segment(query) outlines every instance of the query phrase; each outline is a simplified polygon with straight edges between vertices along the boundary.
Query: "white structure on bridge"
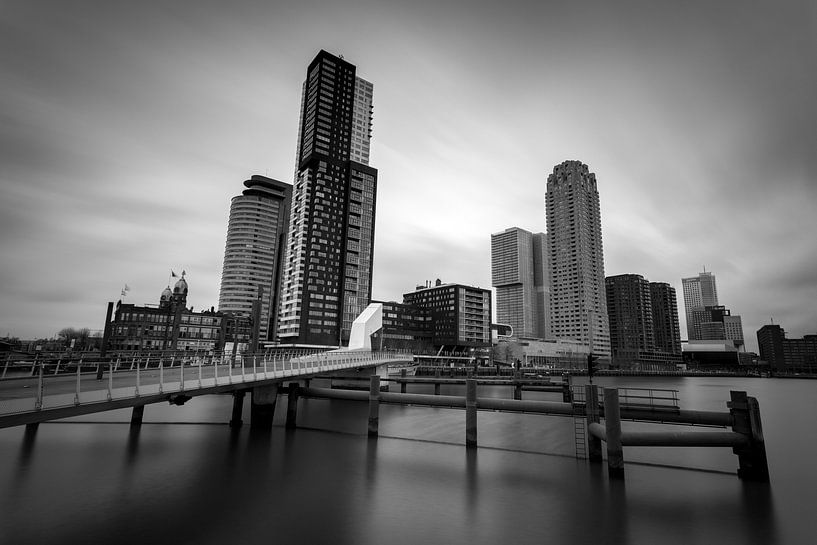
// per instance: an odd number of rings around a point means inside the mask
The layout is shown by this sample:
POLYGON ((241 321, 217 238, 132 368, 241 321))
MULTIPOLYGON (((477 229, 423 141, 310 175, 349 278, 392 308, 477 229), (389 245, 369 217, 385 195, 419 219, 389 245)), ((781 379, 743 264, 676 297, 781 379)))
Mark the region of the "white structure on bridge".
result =
POLYGON ((371 351, 371 335, 382 328, 383 307, 382 303, 372 303, 353 321, 347 350, 360 350, 371 351))

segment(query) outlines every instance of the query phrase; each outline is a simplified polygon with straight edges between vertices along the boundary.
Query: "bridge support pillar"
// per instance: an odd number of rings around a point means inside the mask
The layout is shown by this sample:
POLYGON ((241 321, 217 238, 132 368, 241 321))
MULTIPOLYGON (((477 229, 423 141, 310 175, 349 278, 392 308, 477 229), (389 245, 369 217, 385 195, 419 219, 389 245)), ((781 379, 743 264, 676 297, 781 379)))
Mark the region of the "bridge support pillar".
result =
POLYGON ((290 383, 288 387, 288 393, 286 423, 285 425, 286 429, 295 429, 297 426, 297 410, 300 386, 299 383, 290 383))
POLYGON ((611 479, 624 479, 624 470, 623 449, 621 431, 620 411, 618 393, 617 388, 604 388, 604 407, 608 468, 608 477, 611 479))
POLYGON ((233 400, 232 415, 229 424, 230 428, 239 428, 243 425, 242 417, 244 397, 246 392, 242 389, 237 391, 233 392, 233 400))
MULTIPOLYGON (((585 429, 589 431, 591 423, 598 423, 600 420, 599 415, 598 392, 594 385, 587 384, 585 387, 585 397, 586 401, 585 405, 586 425, 585 429)), ((590 462, 599 463, 603 462, 602 447, 602 442, 600 438, 588 433, 586 434, 588 445, 588 458, 590 462)))
POLYGON ((477 381, 474 379, 466 379, 466 448, 477 448, 477 381))
POLYGON ((145 405, 133 406, 132 415, 130 425, 132 427, 138 427, 142 425, 145 405))
POLYGON ((278 393, 279 386, 277 383, 267 386, 257 386, 252 389, 251 400, 251 429, 255 430, 270 431, 272 427, 275 409, 278 393))
POLYGON ((739 458, 738 477, 743 480, 750 480, 762 482, 769 482, 769 474, 765 446, 760 417, 759 405, 756 398, 747 396, 745 391, 730 391, 731 401, 727 403, 734 420, 732 427, 732 431, 748 436, 749 441, 745 446, 733 447, 733 451, 739 458))
POLYGON ((369 404, 368 433, 369 437, 377 437, 379 433, 379 411, 380 389, 380 377, 377 375, 372 375, 370 381, 369 404))

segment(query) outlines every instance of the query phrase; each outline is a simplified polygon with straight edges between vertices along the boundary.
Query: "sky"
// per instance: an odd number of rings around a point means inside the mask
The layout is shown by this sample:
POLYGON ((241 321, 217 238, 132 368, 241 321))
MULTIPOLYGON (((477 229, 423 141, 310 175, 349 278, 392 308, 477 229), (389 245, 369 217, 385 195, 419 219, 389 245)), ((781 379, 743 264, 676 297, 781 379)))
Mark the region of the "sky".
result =
POLYGON ((428 279, 490 288, 490 234, 515 226, 535 232, 545 231, 544 200, 546 177, 563 160, 582 160, 596 175, 600 197, 606 275, 633 273, 676 287, 683 339, 687 337, 680 280, 706 270, 716 275, 720 303, 742 318, 748 349, 757 350, 756 330, 774 320, 793 338, 817 332, 817 5, 812 1, 445 2, 183 1, 0 0, 0 336, 51 337, 64 327, 103 329, 107 301, 116 301, 127 283, 126 302, 156 304, 171 272, 185 271, 190 288, 188 304, 199 310, 217 305, 230 200, 253 173, 292 182, 301 87, 307 66, 320 49, 345 56, 374 87, 374 114, 370 164, 379 170, 372 298, 397 301, 428 279))

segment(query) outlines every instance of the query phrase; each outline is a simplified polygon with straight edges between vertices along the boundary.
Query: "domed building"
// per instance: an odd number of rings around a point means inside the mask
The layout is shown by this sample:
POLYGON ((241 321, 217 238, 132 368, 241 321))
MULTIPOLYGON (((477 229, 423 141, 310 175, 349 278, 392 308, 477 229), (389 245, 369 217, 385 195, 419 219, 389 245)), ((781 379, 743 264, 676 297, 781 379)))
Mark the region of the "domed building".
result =
MULTIPOLYGON (((107 350, 114 351, 183 350, 222 350, 228 321, 223 314, 213 309, 197 312, 186 306, 189 288, 184 271, 171 290, 169 285, 161 292, 158 305, 147 304, 139 306, 118 301, 112 321, 106 325, 109 339, 107 350)), ((231 328, 236 328, 238 324, 231 324, 231 328)))

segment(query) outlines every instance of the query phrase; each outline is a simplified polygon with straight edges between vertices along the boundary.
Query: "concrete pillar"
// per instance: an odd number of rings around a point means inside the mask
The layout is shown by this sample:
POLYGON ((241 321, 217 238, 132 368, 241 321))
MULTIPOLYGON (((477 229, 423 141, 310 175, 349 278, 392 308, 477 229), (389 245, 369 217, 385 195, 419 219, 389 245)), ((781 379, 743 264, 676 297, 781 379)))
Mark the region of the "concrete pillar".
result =
POLYGON ((288 388, 288 397, 286 421, 286 429, 295 429, 297 426, 297 410, 300 387, 298 382, 294 383, 290 383, 288 388))
MULTIPOLYGON (((585 395, 586 403, 585 407, 586 421, 586 429, 589 430, 591 423, 598 423, 600 420, 599 414, 598 393, 595 386, 588 384, 585 387, 585 395)), ((587 433, 588 449, 588 458, 591 462, 600 463, 603 461, 602 447, 602 442, 600 438, 596 437, 591 434, 587 433)))
POLYGON ((251 429, 256 430, 270 431, 272 427, 279 386, 277 383, 270 385, 253 387, 251 395, 251 429))
POLYGON ((616 388, 604 388, 604 407, 608 468, 608 477, 611 479, 624 479, 624 471, 623 448, 621 436, 621 427, 618 391, 616 388))
POLYGON ((401 371, 400 375, 402 380, 403 380, 400 385, 400 393, 406 393, 406 382, 405 382, 407 375, 407 371, 404 367, 401 371))
POLYGON ((137 427, 141 426, 143 419, 145 405, 140 405, 138 406, 134 406, 133 408, 130 426, 133 427, 137 427))
POLYGON ((230 428, 240 428, 243 423, 242 418, 243 406, 245 391, 243 390, 240 390, 233 392, 233 402, 232 415, 229 424, 230 428))
POLYGON ((749 440, 748 444, 738 447, 733 447, 733 451, 739 459, 738 475, 739 479, 763 482, 769 482, 769 474, 759 408, 756 398, 747 396, 745 391, 730 391, 731 401, 727 403, 733 418, 732 431, 748 436, 749 440))
POLYGON ((371 437, 377 437, 379 432, 379 408, 380 386, 380 377, 377 375, 372 375, 370 380, 369 405, 368 430, 368 435, 371 437))
POLYGON ((477 448, 477 381, 474 379, 466 379, 466 448, 477 448))

